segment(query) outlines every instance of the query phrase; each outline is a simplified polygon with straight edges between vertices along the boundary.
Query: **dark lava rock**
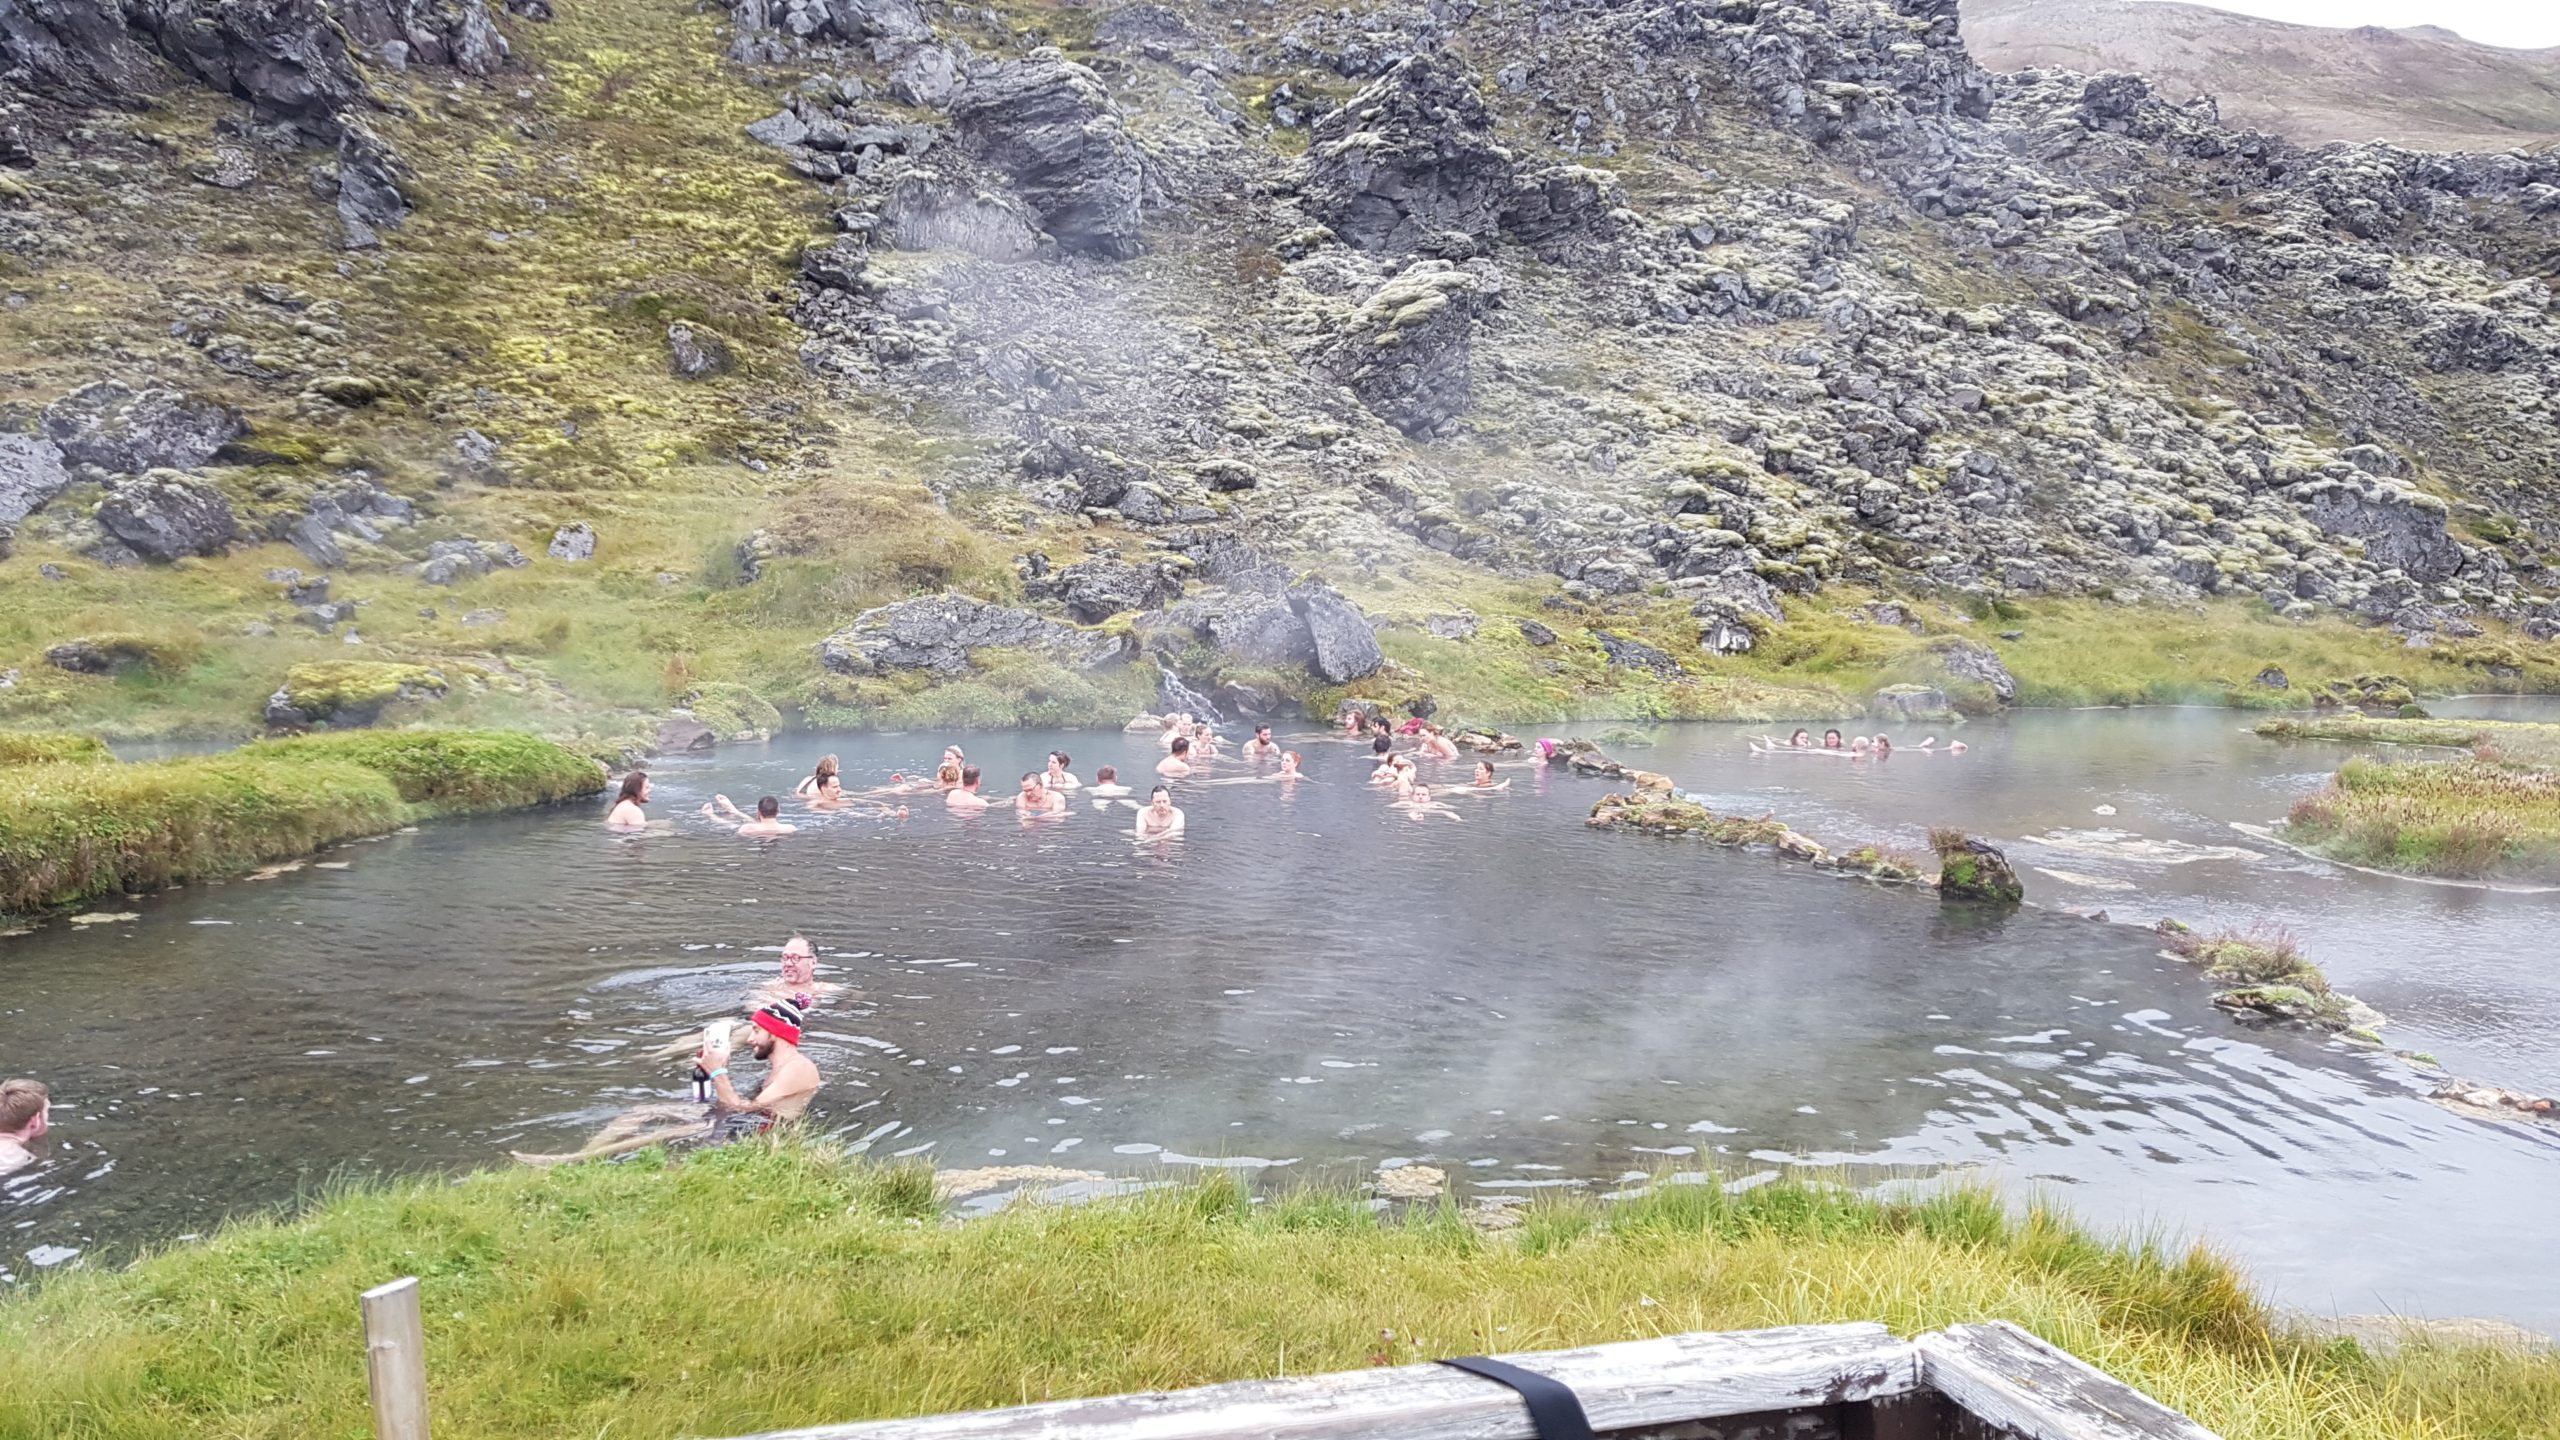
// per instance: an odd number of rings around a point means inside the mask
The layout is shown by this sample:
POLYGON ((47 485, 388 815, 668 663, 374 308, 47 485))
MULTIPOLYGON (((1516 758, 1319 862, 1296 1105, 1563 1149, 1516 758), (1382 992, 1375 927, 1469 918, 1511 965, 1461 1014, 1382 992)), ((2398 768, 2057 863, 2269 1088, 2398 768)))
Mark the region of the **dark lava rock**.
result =
POLYGON ((1931 831, 1931 844, 1941 863, 1940 894, 1943 902, 1976 902, 2015 906, 2023 900, 2023 885, 1999 848, 1957 831, 1943 828, 1931 831))
POLYGON ((1126 658, 1127 644, 1123 637, 1078 629, 1022 610, 992 605, 953 591, 939 595, 913 598, 864 612, 850 625, 818 642, 817 653, 823 666, 842 675, 874 675, 893 670, 918 669, 949 678, 969 672, 971 650, 996 647, 1033 651, 1079 670, 1094 669, 1126 658))
POLYGON ((864 289, 864 277, 869 261, 868 247, 858 239, 841 235, 823 244, 813 244, 802 251, 799 269, 803 279, 822 288, 858 294, 864 289))
POLYGON ((483 0, 336 0, 330 7, 349 37, 379 56, 395 45, 405 64, 453 68, 477 77, 486 77, 502 66, 508 54, 507 42, 497 29, 483 0))
POLYGON ((1520 635, 1534 646, 1545 647, 1557 643, 1559 637, 1553 629, 1537 621, 1523 618, 1516 622, 1520 635))
POLYGON ((59 448, 49 439, 29 435, 0 434, 0 525, 14 526, 46 505, 66 487, 68 480, 59 448))
POLYGON ((190 469, 200 466, 248 430, 239 412, 210 401, 186 396, 173 389, 155 387, 137 391, 120 381, 97 381, 57 400, 44 411, 41 427, 68 463, 93 465, 113 473, 134 474, 157 468, 190 469))
POLYGON ((1316 582, 1291 588, 1288 597, 1290 605, 1303 620, 1313 644, 1316 671, 1331 683, 1346 683, 1373 674, 1384 666, 1386 660, 1366 616, 1329 586, 1316 582))
POLYGON ((2261 670, 2254 679, 2253 683, 2259 687, 2281 691, 2289 689, 2289 678, 2285 669, 2275 665, 2268 665, 2261 670))
POLYGON ((1142 154, 1110 105, 1108 92, 1090 69, 1069 61, 1052 48, 1020 61, 1006 62, 974 75, 967 91, 952 106, 952 114, 971 150, 1006 175, 1052 236, 1067 250, 1123 260, 1138 255, 1143 178, 1142 154))
POLYGON ((903 173, 893 183, 883 203, 878 232, 883 244, 902 251, 953 249, 991 260, 1019 260, 1037 253, 1041 244, 1040 227, 1021 203, 953 183, 928 170, 903 173))
POLYGON ((2383 565, 2398 569, 2411 580, 2430 583, 2450 577, 2461 568, 2463 557, 2459 546, 2447 532, 2443 510, 2421 505, 2406 493, 2388 489, 2367 490, 2343 483, 2314 487, 2308 496, 2307 517, 2326 534, 2358 537, 2364 541, 2366 556, 2383 565))
POLYGON ((1591 633, 1603 650, 1610 664, 1615 667, 1647 670, 1664 679, 1675 679, 1685 673, 1679 663, 1667 653, 1655 647, 1603 630, 1595 630, 1591 633))
POLYGON ((1483 294, 1476 278, 1442 260, 1417 262, 1371 294, 1352 315, 1326 352, 1325 372, 1351 390, 1371 412, 1411 436, 1426 438, 1453 422, 1472 399, 1472 337, 1483 294))
POLYGON ((1026 585, 1027 592, 1059 599, 1079 622, 1093 624, 1124 612, 1150 609, 1180 594, 1181 570, 1167 561, 1145 566, 1114 559, 1092 559, 1063 567, 1026 585))
POLYGON ((410 211, 406 167, 380 137, 359 123, 347 122, 339 137, 336 207, 344 230, 342 244, 351 250, 379 245, 379 230, 398 227, 410 211))
POLYGON ((331 569, 345 563, 346 557, 340 536, 351 536, 367 543, 379 543, 387 530, 409 524, 415 517, 415 506, 407 499, 383 490, 369 479, 348 477, 312 495, 305 514, 284 524, 280 536, 316 565, 331 569))
POLYGON ((1949 637, 1932 642, 1928 648, 1935 654, 1948 675, 1955 679, 1984 687, 2003 706, 2014 700, 2017 688, 2015 680, 1997 653, 1984 643, 1956 637, 1949 637))
POLYGON ((79 674, 108 674, 118 669, 117 658, 95 643, 85 639, 76 639, 51 646, 44 652, 47 663, 56 669, 79 674))
POLYGON ((238 534, 235 516, 227 498, 210 483, 170 470, 151 470, 143 475, 114 481, 95 512, 98 523, 119 542, 145 559, 167 562, 185 556, 216 553, 238 534))
POLYGON ((418 577, 428 584, 449 585, 463 578, 484 575, 497 568, 520 568, 531 562, 514 544, 464 538, 433 542, 429 548, 429 558, 418 567, 418 577))
POLYGON ((1472 254, 1478 239, 1492 234, 1514 188, 1512 156, 1493 142, 1493 119, 1464 68, 1426 51, 1399 62, 1343 106, 1315 121, 1305 194, 1307 208, 1345 242, 1361 250, 1472 254))

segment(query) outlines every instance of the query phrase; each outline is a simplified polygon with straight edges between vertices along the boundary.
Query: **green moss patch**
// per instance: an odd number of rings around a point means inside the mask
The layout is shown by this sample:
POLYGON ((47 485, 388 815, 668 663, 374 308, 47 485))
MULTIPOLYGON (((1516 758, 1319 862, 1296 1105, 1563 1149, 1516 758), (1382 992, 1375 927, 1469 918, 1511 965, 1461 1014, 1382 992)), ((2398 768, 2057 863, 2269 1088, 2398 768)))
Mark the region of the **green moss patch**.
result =
POLYGON ((91 735, 63 732, 0 732, 0 768, 42 764, 111 762, 116 758, 103 741, 91 735))
POLYGON ((767 738, 781 727, 782 718, 778 709, 744 684, 710 682, 696 686, 684 699, 696 722, 727 740, 767 738))
POLYGON ((2383 1023, 2383 1017, 2349 996, 2332 989, 2324 973, 2304 956, 2290 932, 2274 927, 2201 933, 2173 920, 2163 920, 2153 927, 2170 952, 2201 967, 2208 978, 2233 985, 2214 998, 2220 1008, 2261 1018, 2302 1022, 2327 1031, 2369 1030, 2383 1023))
POLYGON ((288 672, 279 692, 284 700, 315 724, 369 725, 394 703, 424 701, 442 697, 451 687, 442 671, 419 665, 374 661, 341 661, 293 666, 288 672))

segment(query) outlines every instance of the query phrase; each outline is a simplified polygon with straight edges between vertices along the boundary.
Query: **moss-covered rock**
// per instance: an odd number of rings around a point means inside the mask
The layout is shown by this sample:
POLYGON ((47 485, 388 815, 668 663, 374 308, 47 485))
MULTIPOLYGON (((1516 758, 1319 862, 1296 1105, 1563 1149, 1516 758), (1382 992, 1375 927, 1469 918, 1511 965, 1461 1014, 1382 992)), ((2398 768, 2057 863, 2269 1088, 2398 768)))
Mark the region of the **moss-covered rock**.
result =
POLYGON ((317 726, 358 727, 375 723, 390 706, 404 702, 424 702, 442 698, 451 686, 442 671, 419 665, 376 661, 344 661, 294 665, 266 706, 265 721, 272 730, 299 730, 317 726))
POLYGON ((714 733, 722 741, 749 742, 767 740, 781 727, 782 718, 778 709, 746 685, 727 682, 707 682, 695 687, 683 701, 697 723, 714 733))
POLYGON ((2023 901, 2023 885, 1999 848, 1954 828, 1941 827, 1931 830, 1930 841, 1940 863, 1939 891, 1942 901, 1980 903, 2013 906, 2023 901))

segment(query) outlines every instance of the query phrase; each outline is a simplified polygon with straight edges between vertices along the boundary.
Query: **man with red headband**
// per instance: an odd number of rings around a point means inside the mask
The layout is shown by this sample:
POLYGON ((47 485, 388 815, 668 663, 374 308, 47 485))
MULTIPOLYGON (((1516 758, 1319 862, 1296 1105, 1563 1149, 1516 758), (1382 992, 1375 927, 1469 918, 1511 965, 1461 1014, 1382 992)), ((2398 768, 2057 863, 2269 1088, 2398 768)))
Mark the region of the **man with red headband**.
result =
POLYGON ((781 999, 760 1008, 750 1018, 756 1032, 751 1054, 770 1065, 765 1080, 752 1099, 742 1096, 729 1079, 730 1054, 702 1051, 695 1061, 708 1076, 718 1107, 725 1111, 756 1111, 777 1115, 796 1112, 823 1084, 816 1066, 799 1048, 804 1016, 798 1003, 781 999))

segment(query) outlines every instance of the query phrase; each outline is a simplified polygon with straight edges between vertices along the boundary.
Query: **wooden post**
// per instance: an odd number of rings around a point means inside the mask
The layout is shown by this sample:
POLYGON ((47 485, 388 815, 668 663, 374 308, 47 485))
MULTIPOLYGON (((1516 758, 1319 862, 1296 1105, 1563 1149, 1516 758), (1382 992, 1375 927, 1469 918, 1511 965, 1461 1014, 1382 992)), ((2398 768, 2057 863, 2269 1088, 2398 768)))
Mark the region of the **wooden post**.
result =
POLYGON ((362 1293, 360 1303, 365 1331, 368 1374, 375 1420, 375 1440, 429 1440, 424 1338, 418 1279, 409 1276, 362 1293))

